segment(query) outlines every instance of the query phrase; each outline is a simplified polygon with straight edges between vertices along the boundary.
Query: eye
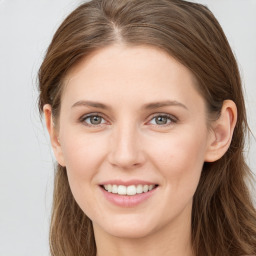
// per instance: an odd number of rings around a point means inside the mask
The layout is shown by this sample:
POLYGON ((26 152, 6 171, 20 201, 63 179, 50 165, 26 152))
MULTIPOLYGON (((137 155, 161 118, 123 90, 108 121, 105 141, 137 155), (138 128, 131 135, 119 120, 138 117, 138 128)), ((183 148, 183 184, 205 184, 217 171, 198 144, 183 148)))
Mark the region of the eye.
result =
POLYGON ((149 123, 154 124, 152 125, 163 126, 167 126, 173 124, 177 122, 177 119, 170 115, 166 114, 158 114, 156 115, 151 119, 149 123))
POLYGON ((80 120, 81 122, 88 126, 99 126, 106 123, 105 119, 101 116, 98 114, 91 114, 83 116, 80 120))

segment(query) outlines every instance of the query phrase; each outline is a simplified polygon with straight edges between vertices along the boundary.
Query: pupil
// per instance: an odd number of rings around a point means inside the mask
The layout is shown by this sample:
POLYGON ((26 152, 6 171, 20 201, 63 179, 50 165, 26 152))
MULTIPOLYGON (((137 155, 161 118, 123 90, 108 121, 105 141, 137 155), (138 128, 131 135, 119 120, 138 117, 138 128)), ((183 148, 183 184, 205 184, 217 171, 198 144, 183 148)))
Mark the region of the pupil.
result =
POLYGON ((97 116, 94 116, 90 118, 91 123, 94 124, 100 124, 101 122, 101 117, 97 116))
POLYGON ((166 124, 167 120, 167 118, 165 117, 160 117, 162 116, 158 117, 157 118, 156 123, 159 124, 166 124))

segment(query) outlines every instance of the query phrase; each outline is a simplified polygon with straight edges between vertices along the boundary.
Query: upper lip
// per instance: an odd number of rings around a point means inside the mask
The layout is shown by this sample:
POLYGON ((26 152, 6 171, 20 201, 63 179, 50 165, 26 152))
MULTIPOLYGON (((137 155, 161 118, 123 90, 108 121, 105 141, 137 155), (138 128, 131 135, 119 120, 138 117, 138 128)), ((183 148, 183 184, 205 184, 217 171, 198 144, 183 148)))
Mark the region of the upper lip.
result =
POLYGON ((133 185, 157 185, 157 183, 152 182, 143 180, 134 179, 130 180, 126 180, 128 181, 120 180, 111 180, 105 181, 99 184, 102 185, 109 185, 107 184, 114 185, 122 185, 126 186, 133 185))

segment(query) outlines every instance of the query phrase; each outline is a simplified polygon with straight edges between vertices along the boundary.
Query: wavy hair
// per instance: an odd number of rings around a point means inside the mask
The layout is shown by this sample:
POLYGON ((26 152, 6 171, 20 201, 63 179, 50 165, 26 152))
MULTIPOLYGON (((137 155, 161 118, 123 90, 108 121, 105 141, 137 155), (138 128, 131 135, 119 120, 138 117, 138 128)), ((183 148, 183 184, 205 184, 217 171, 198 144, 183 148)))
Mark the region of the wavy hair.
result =
MULTIPOLYGON (((63 86, 63 81, 70 68, 94 51, 103 47, 117 43, 128 45, 149 45, 162 49, 189 69, 197 79, 197 88, 207 103, 209 113, 220 113, 223 101, 229 99, 234 101, 238 110, 238 118, 230 147, 223 157, 216 162, 204 164, 198 187, 193 197, 192 222, 192 243, 195 256, 232 256, 256 254, 256 214, 249 191, 247 181, 252 179, 252 174, 245 162, 243 153, 245 137, 248 133, 248 128, 244 101, 239 70, 234 56, 221 26, 208 8, 200 4, 179 0, 93 0, 81 5, 68 16, 58 29, 53 38, 39 71, 39 108, 42 113, 44 104, 51 104, 53 112, 53 118, 57 121, 59 116, 63 86)), ((57 165, 55 171, 54 192, 51 223, 50 228, 50 248, 52 256, 96 256, 96 247, 91 220, 86 216, 76 203, 70 190, 65 167, 57 165)))

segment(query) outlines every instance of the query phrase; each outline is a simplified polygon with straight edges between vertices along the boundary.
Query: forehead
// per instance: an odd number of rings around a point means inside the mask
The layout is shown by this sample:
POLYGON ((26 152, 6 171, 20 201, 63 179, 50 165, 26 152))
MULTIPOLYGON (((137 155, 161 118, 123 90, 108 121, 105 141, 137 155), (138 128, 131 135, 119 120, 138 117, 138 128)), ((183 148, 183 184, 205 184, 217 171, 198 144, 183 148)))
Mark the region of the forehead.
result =
POLYGON ((164 51, 154 47, 148 46, 136 46, 112 45, 93 52, 88 56, 83 59, 75 66, 68 73, 65 80, 65 88, 63 94, 63 100, 73 102, 78 99, 84 97, 88 100, 106 101, 111 99, 117 103, 121 101, 123 104, 132 100, 136 103, 145 103, 145 101, 170 100, 189 101, 194 98, 191 96, 202 97, 197 93, 196 86, 196 80, 193 74, 184 66, 164 51))

